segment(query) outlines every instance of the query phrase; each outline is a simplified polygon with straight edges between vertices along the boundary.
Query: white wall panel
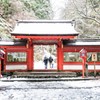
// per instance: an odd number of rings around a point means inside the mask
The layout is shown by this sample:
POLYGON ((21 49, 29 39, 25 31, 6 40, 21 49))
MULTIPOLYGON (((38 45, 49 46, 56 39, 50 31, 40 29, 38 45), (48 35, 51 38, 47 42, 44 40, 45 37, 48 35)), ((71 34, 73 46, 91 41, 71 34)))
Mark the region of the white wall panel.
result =
MULTIPOLYGON (((82 70, 82 65, 64 65, 63 68, 65 70, 82 70)), ((90 70, 94 70, 94 65, 89 65, 88 68, 90 70)), ((96 69, 96 70, 100 70, 100 65, 95 65, 96 69)))
POLYGON ((6 65, 6 70, 26 70, 27 69, 27 65, 6 65))

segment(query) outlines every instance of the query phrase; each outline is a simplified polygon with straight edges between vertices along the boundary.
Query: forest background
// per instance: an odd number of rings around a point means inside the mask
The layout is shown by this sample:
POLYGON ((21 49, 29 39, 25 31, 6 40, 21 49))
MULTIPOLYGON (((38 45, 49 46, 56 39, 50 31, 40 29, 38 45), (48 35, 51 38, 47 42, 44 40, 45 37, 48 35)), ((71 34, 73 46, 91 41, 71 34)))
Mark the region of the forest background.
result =
POLYGON ((100 38, 100 0, 0 0, 0 35, 1 39, 6 40, 12 39, 14 37, 11 37, 10 33, 13 29, 15 25, 17 20, 36 20, 40 19, 43 20, 45 19, 50 20, 54 19, 59 20, 73 20, 74 22, 75 28, 79 33, 78 39, 79 38, 100 38))

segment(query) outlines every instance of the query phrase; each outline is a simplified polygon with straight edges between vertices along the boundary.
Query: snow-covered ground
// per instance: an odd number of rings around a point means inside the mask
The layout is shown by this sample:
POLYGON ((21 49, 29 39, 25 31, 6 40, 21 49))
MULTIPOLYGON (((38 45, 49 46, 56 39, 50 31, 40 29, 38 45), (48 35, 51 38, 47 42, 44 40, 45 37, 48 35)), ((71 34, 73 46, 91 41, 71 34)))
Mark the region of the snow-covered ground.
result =
MULTIPOLYGON (((44 65, 43 61, 37 61, 39 62, 35 62, 34 65, 34 69, 45 69, 45 65, 44 65)), ((53 67, 51 68, 48 62, 47 69, 48 69, 52 70, 57 69, 57 64, 55 63, 53 63, 53 67)))
POLYGON ((0 80, 0 100, 100 100, 100 80, 88 80, 86 81, 66 81, 62 82, 64 81, 58 82, 59 81, 51 82, 16 82, 18 81, 14 82, 1 82, 0 80))

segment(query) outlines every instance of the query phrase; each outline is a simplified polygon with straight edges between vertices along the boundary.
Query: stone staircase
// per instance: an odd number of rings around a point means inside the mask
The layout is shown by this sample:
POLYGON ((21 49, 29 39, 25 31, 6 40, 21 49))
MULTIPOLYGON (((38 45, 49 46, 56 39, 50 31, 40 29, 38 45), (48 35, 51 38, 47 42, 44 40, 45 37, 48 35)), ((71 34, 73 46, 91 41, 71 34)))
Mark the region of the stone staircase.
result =
POLYGON ((72 77, 76 77, 76 73, 74 72, 14 72, 13 76, 11 77, 22 78, 65 78, 72 77))

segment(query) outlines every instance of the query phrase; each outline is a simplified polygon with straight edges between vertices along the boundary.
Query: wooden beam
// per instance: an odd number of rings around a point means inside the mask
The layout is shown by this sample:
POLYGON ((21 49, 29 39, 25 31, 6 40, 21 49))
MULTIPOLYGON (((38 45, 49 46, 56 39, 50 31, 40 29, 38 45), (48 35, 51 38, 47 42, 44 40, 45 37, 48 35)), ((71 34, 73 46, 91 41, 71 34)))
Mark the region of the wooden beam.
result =
POLYGON ((45 40, 58 39, 62 38, 63 39, 72 39, 76 37, 74 36, 22 36, 18 35, 18 36, 15 37, 18 38, 24 38, 22 39, 26 38, 24 39, 28 38, 32 39, 45 40))

